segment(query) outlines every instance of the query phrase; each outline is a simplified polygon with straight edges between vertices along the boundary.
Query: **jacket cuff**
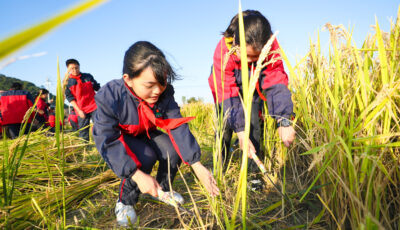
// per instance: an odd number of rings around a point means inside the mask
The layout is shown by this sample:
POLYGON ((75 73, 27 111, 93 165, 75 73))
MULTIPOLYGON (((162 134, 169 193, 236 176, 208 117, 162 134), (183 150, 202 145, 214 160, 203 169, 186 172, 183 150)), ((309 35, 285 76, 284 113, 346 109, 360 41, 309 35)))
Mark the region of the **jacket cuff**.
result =
POLYGON ((291 99, 291 93, 287 87, 285 85, 281 84, 277 84, 272 86, 266 90, 268 109, 270 115, 276 120, 277 120, 283 117, 287 119, 291 118, 293 114, 293 103, 291 99))
POLYGON ((189 161, 186 162, 190 165, 190 166, 197 162, 199 162, 201 159, 201 154, 200 152, 196 152, 195 154, 194 152, 193 159, 189 161))
POLYGON ((198 162, 200 162, 200 159, 196 159, 190 162, 187 163, 190 165, 190 166, 198 162))
POLYGON ((244 131, 245 127, 246 126, 239 126, 241 127, 236 127, 234 128, 234 132, 237 133, 243 131, 244 131))
POLYGON ((127 179, 131 179, 132 181, 132 176, 135 174, 138 169, 137 166, 130 175, 127 175, 129 176, 125 178, 127 179))
POLYGON ((75 97, 71 96, 66 96, 66 99, 69 101, 67 102, 75 101, 73 100, 77 101, 76 100, 75 97))

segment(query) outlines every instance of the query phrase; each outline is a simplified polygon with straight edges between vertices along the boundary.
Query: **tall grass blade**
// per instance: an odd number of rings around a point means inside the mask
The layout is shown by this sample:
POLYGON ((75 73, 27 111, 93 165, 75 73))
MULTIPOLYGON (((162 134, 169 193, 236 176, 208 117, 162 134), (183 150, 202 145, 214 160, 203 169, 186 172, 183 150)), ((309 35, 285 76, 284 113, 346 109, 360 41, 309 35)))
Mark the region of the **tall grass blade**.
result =
POLYGON ((7 38, 0 42, 0 60, 4 58, 26 45, 37 39, 60 25, 72 19, 102 3, 106 2, 106 0, 88 0, 78 5, 47 20, 27 29, 17 33, 7 38))

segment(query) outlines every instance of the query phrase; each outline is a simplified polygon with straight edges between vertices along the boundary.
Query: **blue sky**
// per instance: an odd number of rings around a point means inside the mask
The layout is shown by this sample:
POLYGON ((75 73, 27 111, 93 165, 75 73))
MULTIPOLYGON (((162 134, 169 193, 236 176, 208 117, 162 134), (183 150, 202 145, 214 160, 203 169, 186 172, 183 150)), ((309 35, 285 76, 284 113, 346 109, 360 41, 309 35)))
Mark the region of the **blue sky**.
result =
MULTIPOLYGON (((46 52, 43 56, 16 61, 0 70, 0 73, 32 82, 39 86, 44 84, 48 77, 52 83, 50 91, 55 92, 57 55, 60 59, 60 68, 62 75, 66 71, 65 60, 69 58, 76 58, 81 62, 81 72, 90 72, 102 86, 109 81, 121 77, 123 55, 130 45, 139 40, 149 40, 163 51, 182 79, 174 83, 177 101, 181 102, 182 96, 191 97, 200 97, 206 102, 213 102, 207 81, 212 63, 212 56, 217 43, 221 37, 221 32, 226 29, 231 19, 238 11, 238 0, 205 0, 199 1, 191 0, 148 0, 144 1, 128 0, 112 0, 62 26, 10 57, 46 52)), ((391 0, 384 1, 360 0, 326 0, 282 1, 254 0, 242 0, 242 9, 257 9, 268 18, 274 31, 279 31, 278 40, 292 62, 305 55, 308 51, 310 39, 315 41, 317 32, 328 22, 334 25, 342 24, 347 28, 352 28, 355 41, 360 46, 364 38, 372 31, 370 25, 375 24, 375 15, 383 31, 388 31, 390 27, 390 19, 396 19, 399 2, 391 0)), ((79 2, 75 0, 37 0, 33 1, 19 0, 8 1, 2 0, 0 4, 0 39, 29 26, 39 22, 79 2)), ((329 43, 329 33, 325 31, 320 33, 322 46, 327 50, 329 43)))

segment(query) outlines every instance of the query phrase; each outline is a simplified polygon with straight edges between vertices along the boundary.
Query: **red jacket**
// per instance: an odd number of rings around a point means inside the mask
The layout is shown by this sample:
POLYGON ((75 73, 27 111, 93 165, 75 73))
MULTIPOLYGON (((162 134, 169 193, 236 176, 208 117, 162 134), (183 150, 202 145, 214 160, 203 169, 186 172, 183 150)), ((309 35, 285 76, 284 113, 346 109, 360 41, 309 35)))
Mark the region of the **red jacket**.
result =
POLYGON ((48 121, 50 126, 51 127, 55 127, 55 115, 54 114, 50 114, 49 117, 48 121))
MULTIPOLYGON (((50 127, 54 128, 55 126, 55 120, 56 118, 54 113, 51 113, 49 116, 48 122, 49 122, 50 127)), ((64 125, 63 124, 63 120, 61 121, 60 122, 60 126, 64 125)))
POLYGON ((71 122, 71 121, 77 123, 78 123, 78 117, 75 112, 74 110, 72 111, 71 112, 68 117, 68 122, 72 123, 71 122))
MULTIPOLYGON (((29 108, 32 107, 34 101, 32 95, 28 91, 22 90, 11 90, 5 92, 1 94, 0 101, 0 107, 3 123, 3 125, 14 124, 18 124, 22 123, 24 117, 29 108)), ((28 123, 31 123, 32 118, 29 118, 28 123)))
MULTIPOLYGON (((227 121, 236 133, 244 130, 244 114, 241 102, 239 97, 242 93, 242 86, 241 63, 240 59, 236 54, 226 55, 231 49, 232 38, 227 38, 223 37, 218 44, 215 50, 213 60, 213 69, 208 79, 210 88, 212 92, 215 102, 219 104, 224 103, 224 112, 231 111, 227 121), (227 63, 224 72, 223 69, 224 61, 227 63), (228 56, 228 60, 224 59, 228 56)), ((257 87, 262 89, 265 94, 266 92, 269 113, 276 118, 281 116, 289 118, 293 113, 293 105, 291 99, 291 94, 287 87, 288 83, 288 77, 285 72, 282 60, 277 60, 276 62, 268 65, 261 71, 259 78, 259 82, 257 87)), ((277 40, 273 40, 271 52, 279 50, 279 45, 277 40)), ((280 57, 280 53, 269 54, 266 61, 280 57)), ((255 91, 254 100, 258 99, 259 95, 255 91)), ((260 95, 264 98, 264 94, 260 95)))
POLYGON ((83 112, 88 113, 93 112, 97 108, 94 97, 95 95, 95 91, 99 90, 100 86, 94 79, 92 75, 84 73, 82 73, 78 76, 70 75, 68 81, 65 93, 67 100, 70 102, 75 100, 78 106, 83 112))
POLYGON ((38 100, 36 105, 37 109, 44 111, 44 114, 42 115, 38 113, 37 112, 36 116, 40 121, 45 122, 49 119, 49 111, 48 113, 49 104, 43 99, 38 97, 36 100, 38 100))

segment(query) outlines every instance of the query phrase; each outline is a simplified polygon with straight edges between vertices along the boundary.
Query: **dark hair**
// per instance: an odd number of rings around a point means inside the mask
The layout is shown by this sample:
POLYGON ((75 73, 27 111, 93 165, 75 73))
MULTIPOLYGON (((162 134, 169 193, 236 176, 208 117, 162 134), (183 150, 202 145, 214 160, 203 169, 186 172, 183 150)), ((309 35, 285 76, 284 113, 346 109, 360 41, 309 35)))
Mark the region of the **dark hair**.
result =
POLYGON ((49 91, 47 89, 43 88, 42 87, 39 91, 39 92, 41 95, 45 94, 49 94, 49 91))
MULTIPOLYGON (((246 40, 246 44, 251 46, 255 49, 261 51, 261 50, 273 33, 272 34, 271 26, 269 22, 259 11, 253 10, 247 10, 242 12, 243 16, 245 34, 246 40)), ((230 24, 223 34, 225 38, 226 37, 235 37, 235 44, 240 44, 239 37, 239 22, 238 18, 239 14, 236 14, 231 20, 230 24)))
POLYGON ((141 74, 142 71, 148 67, 150 67, 154 73, 156 79, 160 84, 164 86, 169 83, 177 79, 176 73, 175 73, 170 64, 169 64, 161 50, 160 50, 155 46, 151 43, 146 41, 140 41, 133 44, 125 53, 123 67, 123 74, 128 74, 129 78, 134 78, 141 74))
POLYGON ((66 62, 66 66, 69 67, 67 66, 71 64, 75 64, 79 66, 80 66, 79 62, 75 59, 68 59, 66 62))
POLYGON ((23 88, 22 84, 18 82, 14 82, 13 84, 12 82, 12 85, 10 89, 13 90, 22 90, 23 88))

